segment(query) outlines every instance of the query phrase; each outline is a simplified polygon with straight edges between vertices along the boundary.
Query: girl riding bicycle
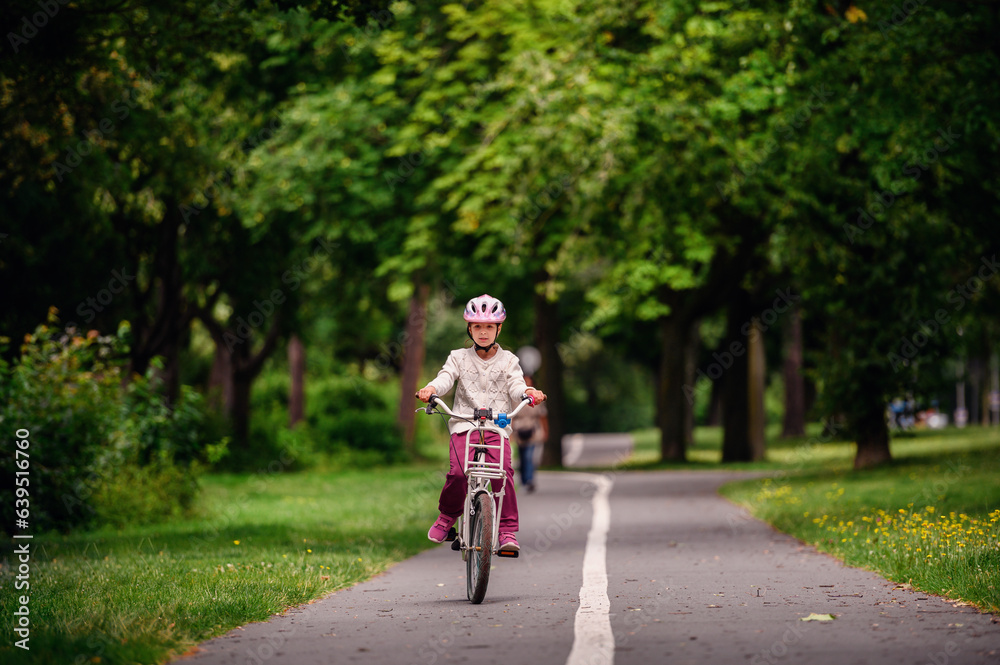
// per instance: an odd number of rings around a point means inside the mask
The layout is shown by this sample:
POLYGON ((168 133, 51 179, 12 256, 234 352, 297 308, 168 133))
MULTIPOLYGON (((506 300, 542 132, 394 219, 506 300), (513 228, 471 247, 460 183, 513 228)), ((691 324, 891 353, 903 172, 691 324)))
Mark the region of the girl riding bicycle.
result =
MULTIPOLYGON (((415 394, 418 399, 427 403, 432 395, 445 395, 457 383, 453 409, 457 413, 471 413, 475 408, 488 407, 497 412, 510 412, 524 394, 531 396, 533 404, 545 401, 545 394, 526 385, 517 355, 498 346, 496 340, 507 316, 502 301, 485 294, 469 301, 466 306, 464 316, 474 347, 453 350, 435 379, 415 394)), ((439 500, 439 516, 428 532, 428 539, 440 543, 446 539, 450 529, 462 512, 467 489, 467 479, 463 470, 463 455, 466 432, 474 427, 470 422, 452 417, 448 424, 450 436, 450 466, 439 500)), ((515 535, 518 529, 518 512, 513 480, 513 471, 509 449, 504 457, 509 500, 503 502, 499 525, 500 550, 519 551, 519 545, 515 535)), ((499 445, 500 434, 488 433, 486 443, 499 445)))

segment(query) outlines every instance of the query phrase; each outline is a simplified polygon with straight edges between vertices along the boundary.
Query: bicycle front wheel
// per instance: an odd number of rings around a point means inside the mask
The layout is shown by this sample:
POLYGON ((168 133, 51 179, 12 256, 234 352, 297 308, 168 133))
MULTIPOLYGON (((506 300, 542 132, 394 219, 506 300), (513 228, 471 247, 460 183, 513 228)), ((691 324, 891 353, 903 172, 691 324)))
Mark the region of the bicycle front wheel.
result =
POLYGON ((470 526, 470 542, 466 557, 467 571, 467 592, 469 600, 474 604, 480 604, 485 596, 490 574, 492 550, 492 541, 495 511, 492 497, 483 492, 476 495, 472 504, 474 513, 471 517, 470 526))

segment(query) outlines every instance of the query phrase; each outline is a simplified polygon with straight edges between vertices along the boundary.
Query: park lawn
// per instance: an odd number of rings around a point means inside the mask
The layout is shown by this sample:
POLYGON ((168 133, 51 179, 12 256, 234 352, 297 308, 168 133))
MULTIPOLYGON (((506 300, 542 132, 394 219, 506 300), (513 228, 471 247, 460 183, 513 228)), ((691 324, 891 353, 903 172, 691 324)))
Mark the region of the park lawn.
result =
POLYGON ((722 495, 748 508, 755 516, 851 565, 875 571, 893 581, 908 584, 921 591, 973 604, 985 612, 1000 613, 1000 430, 979 427, 928 432, 892 440, 893 463, 875 469, 855 471, 836 454, 818 469, 814 459, 830 443, 775 451, 786 467, 769 478, 731 483, 722 488, 722 495))
POLYGON ((13 620, 22 591, 14 591, 16 565, 0 569, 0 613, 9 619, 0 628, 0 661, 7 663, 159 663, 211 637, 362 581, 431 546, 425 531, 434 518, 445 466, 438 463, 399 468, 284 474, 211 475, 203 478, 202 517, 121 531, 104 530, 80 534, 36 536, 32 542, 30 568, 30 652, 14 646, 13 620))

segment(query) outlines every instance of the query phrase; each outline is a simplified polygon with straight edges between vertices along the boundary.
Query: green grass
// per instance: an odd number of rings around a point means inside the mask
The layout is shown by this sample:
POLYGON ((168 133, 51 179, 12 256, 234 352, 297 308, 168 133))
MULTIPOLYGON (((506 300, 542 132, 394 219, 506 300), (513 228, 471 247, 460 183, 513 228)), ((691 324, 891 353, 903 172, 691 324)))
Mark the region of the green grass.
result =
POLYGON ((0 628, 0 659, 5 663, 159 663, 201 641, 368 578, 430 546, 424 533, 436 514, 436 500, 443 481, 443 464, 437 463, 404 468, 277 475, 216 475, 203 478, 202 517, 152 527, 35 537, 32 548, 29 592, 14 590, 17 562, 8 558, 0 572, 0 612, 7 619, 0 628), (12 646, 16 640, 11 619, 19 605, 17 597, 30 593, 30 653, 12 646))
POLYGON ((783 469, 770 478, 729 484, 722 489, 723 495, 749 508, 754 515, 851 565, 873 570, 896 582, 907 583, 923 591, 974 604, 984 611, 1000 613, 1000 430, 971 428, 920 433, 916 436, 892 441, 893 463, 872 470, 854 471, 851 467, 852 449, 845 458, 842 444, 783 446, 770 452, 769 463, 781 463, 783 469))

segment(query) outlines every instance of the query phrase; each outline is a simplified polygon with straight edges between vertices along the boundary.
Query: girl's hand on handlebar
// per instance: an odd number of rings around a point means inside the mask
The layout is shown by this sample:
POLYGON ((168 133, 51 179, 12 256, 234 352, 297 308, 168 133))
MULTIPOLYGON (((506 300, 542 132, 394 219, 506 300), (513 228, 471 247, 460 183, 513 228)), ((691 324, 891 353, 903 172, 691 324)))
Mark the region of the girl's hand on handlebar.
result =
POLYGON ((528 388, 525 392, 528 396, 532 398, 531 406, 544 402, 547 398, 543 392, 533 388, 528 388))
POLYGON ((416 398, 426 403, 429 402, 430 398, 435 392, 435 387, 430 385, 424 387, 415 394, 416 398))

